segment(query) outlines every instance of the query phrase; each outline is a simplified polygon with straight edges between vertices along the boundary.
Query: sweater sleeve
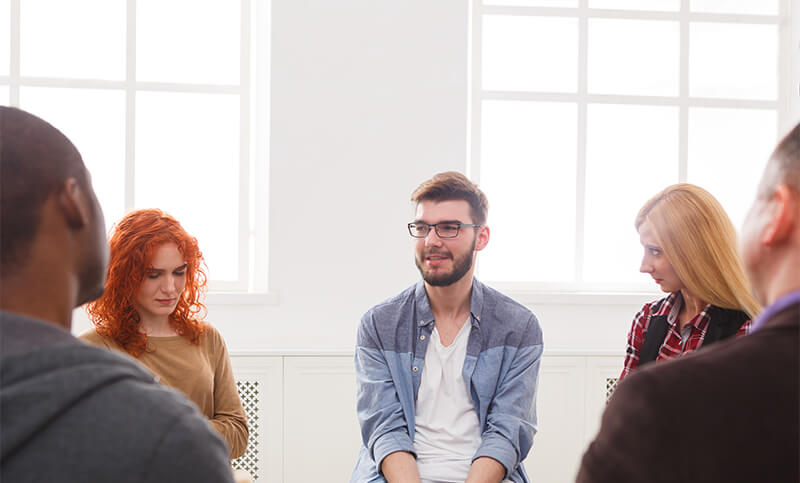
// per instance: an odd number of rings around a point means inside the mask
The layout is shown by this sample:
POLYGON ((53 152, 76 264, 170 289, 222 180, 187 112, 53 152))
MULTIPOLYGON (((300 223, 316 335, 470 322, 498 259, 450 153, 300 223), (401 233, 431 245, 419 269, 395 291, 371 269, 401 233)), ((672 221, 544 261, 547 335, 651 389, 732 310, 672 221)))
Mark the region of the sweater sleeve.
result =
POLYGON ((208 335, 213 337, 212 347, 215 364, 214 373, 214 416, 209 420, 211 424, 227 443, 231 452, 230 457, 233 459, 241 456, 246 452, 249 434, 247 419, 238 393, 229 355, 223 339, 215 329, 209 328, 214 333, 208 335))

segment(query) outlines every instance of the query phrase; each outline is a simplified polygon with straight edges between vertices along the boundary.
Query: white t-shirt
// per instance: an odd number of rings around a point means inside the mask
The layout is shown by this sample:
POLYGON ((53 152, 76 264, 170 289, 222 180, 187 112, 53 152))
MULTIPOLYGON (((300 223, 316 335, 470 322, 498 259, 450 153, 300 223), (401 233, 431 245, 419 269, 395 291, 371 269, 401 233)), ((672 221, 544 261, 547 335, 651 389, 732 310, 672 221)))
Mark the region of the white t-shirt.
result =
POLYGON ((416 403, 415 432, 414 447, 417 454, 417 463, 423 483, 464 482, 468 474, 474 455, 481 443, 481 433, 478 417, 462 373, 471 326, 468 318, 449 347, 443 346, 435 326, 426 351, 425 361, 416 403))

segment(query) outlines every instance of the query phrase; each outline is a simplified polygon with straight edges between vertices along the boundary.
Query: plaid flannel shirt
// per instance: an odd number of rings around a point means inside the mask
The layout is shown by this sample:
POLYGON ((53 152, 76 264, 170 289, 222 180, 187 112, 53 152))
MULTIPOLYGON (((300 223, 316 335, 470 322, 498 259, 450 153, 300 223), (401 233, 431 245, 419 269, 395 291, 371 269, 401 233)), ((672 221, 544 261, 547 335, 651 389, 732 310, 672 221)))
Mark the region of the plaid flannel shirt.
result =
MULTIPOLYGON (((674 292, 663 299, 646 304, 635 316, 629 334, 624 367, 619 379, 621 380, 639 366, 639 353, 645 338, 650 321, 653 316, 667 316, 670 325, 666 336, 659 350, 656 362, 671 359, 696 350, 702 345, 710 319, 708 310, 712 307, 709 303, 701 312, 688 322, 691 331, 686 342, 682 342, 681 331, 677 315, 683 302, 680 292, 674 292)), ((741 326, 736 335, 737 337, 749 333, 752 321, 748 320, 741 326)))

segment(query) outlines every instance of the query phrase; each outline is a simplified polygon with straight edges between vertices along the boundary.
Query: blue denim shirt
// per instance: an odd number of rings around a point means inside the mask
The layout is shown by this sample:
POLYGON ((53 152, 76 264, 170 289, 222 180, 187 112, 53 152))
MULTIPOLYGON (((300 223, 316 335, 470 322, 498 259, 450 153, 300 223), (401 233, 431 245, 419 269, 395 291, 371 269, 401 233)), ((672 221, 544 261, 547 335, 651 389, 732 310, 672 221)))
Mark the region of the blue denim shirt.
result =
MULTIPOLYGON (((508 297, 474 279, 470 307, 472 328, 462 371, 482 428, 481 443, 473 458, 488 456, 500 462, 506 468, 506 478, 518 483, 530 482, 521 463, 527 455, 537 428, 535 401, 540 363, 543 348, 541 328, 533 312, 508 297)), ((363 316, 358 331, 355 364, 357 380, 357 412, 363 444, 351 479, 351 483, 386 482, 378 469, 382 460, 392 452, 405 451, 414 454, 415 403, 420 384, 427 346, 435 323, 425 289, 424 282, 420 281, 400 294, 374 307, 363 316)))

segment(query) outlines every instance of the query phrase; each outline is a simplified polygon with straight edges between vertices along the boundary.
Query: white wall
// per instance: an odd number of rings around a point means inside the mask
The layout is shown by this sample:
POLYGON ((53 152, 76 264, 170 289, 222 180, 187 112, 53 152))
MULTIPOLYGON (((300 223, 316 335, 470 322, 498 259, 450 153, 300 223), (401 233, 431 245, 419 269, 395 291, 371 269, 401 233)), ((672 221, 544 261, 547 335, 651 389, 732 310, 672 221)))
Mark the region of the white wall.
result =
MULTIPOLYGON (((413 264, 412 243, 404 227, 414 214, 408 197, 418 184, 440 170, 466 170, 468 83, 468 1, 458 0, 392 2, 368 0, 333 2, 322 0, 272 0, 269 287, 272 303, 256 304, 246 298, 234 298, 231 304, 210 303, 208 320, 222 331, 232 352, 258 350, 352 350, 358 318, 370 307, 419 279, 413 264), (359 226, 354 234, 341 233, 354 225, 359 226)), ((542 304, 529 303, 542 322, 547 349, 622 349, 629 321, 637 306, 542 304)), ((73 330, 78 334, 91 327, 82 310, 77 310, 73 330)))

